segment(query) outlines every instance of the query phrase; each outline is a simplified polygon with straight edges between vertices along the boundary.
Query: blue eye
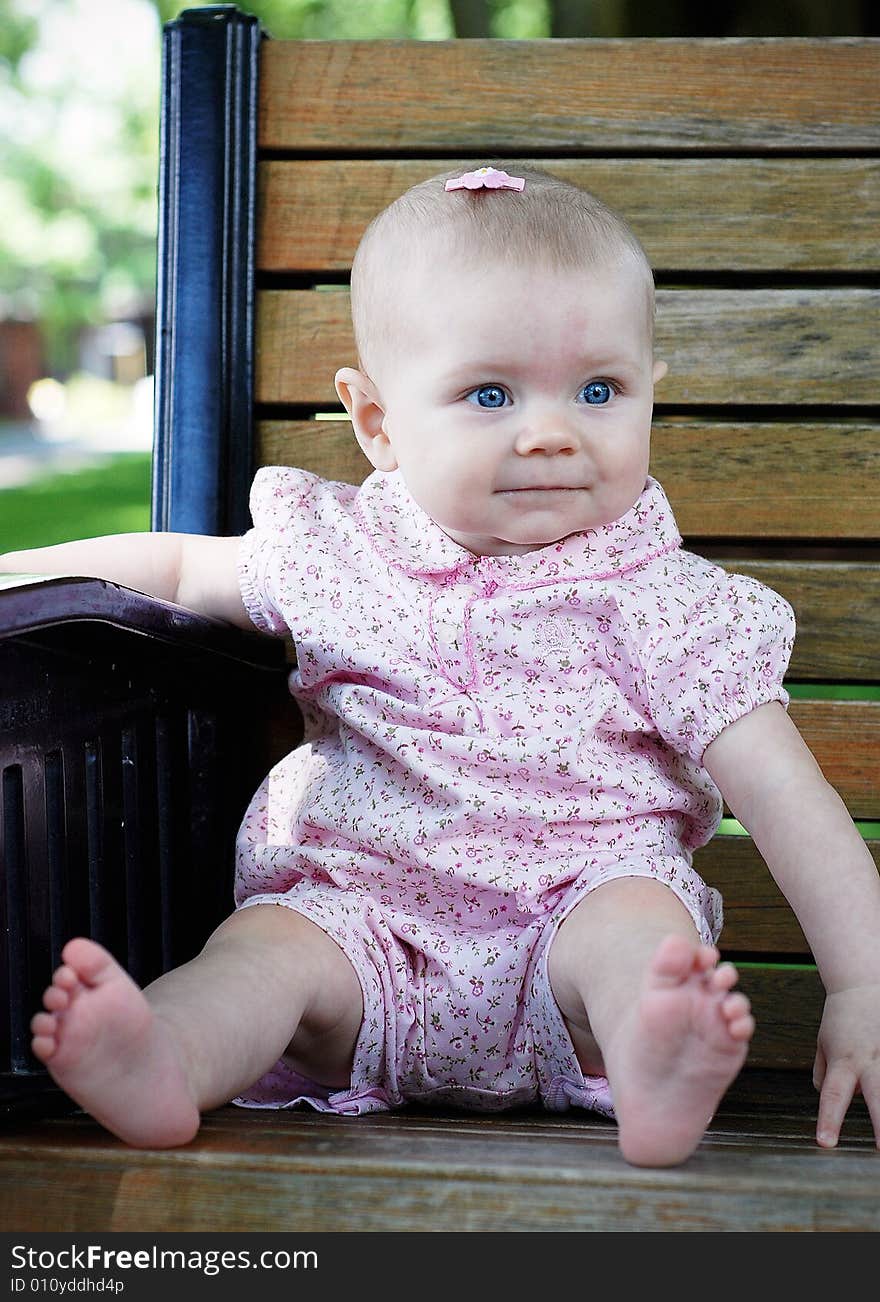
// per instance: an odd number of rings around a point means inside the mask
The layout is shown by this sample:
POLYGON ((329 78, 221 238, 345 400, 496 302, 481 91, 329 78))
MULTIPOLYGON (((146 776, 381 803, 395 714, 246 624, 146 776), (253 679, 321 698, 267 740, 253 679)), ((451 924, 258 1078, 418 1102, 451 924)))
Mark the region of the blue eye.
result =
POLYGON ((468 402, 475 398, 476 404, 486 409, 497 409, 506 405, 507 395, 504 389, 497 385, 483 385, 466 395, 468 402))
POLYGON ((595 405, 602 405, 608 402, 612 395, 612 390, 610 385, 603 381, 593 381, 584 386, 582 391, 588 404, 595 405))

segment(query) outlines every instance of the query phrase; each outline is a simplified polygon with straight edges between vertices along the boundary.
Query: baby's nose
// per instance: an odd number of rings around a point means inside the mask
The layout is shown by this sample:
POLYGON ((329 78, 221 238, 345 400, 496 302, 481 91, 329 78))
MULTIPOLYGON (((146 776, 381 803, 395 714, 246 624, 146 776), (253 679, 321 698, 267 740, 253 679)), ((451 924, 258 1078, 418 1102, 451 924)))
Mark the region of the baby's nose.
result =
POLYGON ((571 424, 563 417, 548 417, 531 421, 520 432, 516 441, 516 450, 521 456, 533 453, 555 454, 576 451, 578 447, 577 435, 571 424))

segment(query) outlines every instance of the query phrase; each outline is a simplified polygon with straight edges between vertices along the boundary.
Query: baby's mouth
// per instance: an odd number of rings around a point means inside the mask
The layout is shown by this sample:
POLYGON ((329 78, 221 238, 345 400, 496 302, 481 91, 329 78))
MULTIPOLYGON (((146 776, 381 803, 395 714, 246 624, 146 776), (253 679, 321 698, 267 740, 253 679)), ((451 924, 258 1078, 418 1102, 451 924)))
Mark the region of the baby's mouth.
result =
POLYGON ((549 493, 572 492, 584 491, 583 486, 563 485, 534 485, 505 489, 500 491, 507 494, 528 494, 549 493))

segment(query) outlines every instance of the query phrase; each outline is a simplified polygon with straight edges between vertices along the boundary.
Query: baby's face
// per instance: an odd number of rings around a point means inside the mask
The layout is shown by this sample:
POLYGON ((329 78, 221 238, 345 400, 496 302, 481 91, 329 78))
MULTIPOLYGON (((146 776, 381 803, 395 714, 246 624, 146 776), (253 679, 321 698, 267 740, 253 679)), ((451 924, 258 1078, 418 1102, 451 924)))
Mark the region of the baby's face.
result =
POLYGON ((627 512, 643 490, 647 475, 655 373, 643 279, 628 262, 618 267, 579 270, 515 269, 491 262, 477 267, 428 267, 406 299, 402 354, 373 377, 384 417, 379 435, 361 442, 376 467, 387 470, 399 467, 412 496, 451 538, 477 555, 518 554, 611 522, 627 512))

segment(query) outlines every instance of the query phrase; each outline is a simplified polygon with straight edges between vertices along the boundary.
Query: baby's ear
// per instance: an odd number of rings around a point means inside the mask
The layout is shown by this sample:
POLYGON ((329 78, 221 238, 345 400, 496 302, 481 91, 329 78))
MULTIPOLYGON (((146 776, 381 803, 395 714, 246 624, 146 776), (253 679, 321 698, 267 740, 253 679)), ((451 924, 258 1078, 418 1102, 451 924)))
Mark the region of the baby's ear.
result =
POLYGON ((374 467, 383 471, 391 471, 397 469, 397 461, 385 428, 385 408, 380 394, 374 383, 365 372, 349 367, 343 367, 335 375, 335 386, 340 399, 351 417, 355 435, 360 446, 374 467))
POLYGON ((668 364, 664 361, 655 361, 653 369, 653 382, 656 386, 665 377, 668 372, 668 364))

